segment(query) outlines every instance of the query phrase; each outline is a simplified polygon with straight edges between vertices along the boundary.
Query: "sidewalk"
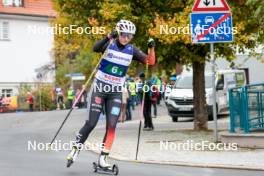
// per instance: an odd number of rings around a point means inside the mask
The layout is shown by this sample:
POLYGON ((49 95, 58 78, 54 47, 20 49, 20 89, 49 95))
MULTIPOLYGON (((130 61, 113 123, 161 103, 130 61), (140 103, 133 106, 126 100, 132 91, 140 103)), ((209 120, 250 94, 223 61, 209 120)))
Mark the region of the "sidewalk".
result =
MULTIPOLYGON (((184 122, 172 123, 170 118, 166 114, 154 119, 155 131, 142 131, 141 136, 138 158, 137 162, 141 162, 178 165, 191 166, 207 167, 230 168, 253 169, 264 170, 264 149, 253 149, 239 148, 235 151, 209 151, 208 147, 201 151, 177 149, 173 148, 173 146, 192 140, 195 143, 205 141, 213 142, 213 131, 211 130, 199 133, 192 130, 193 122, 184 122), (171 148, 165 149, 160 147, 160 141, 169 141, 172 147, 171 148)), ((115 141, 111 153, 110 157, 120 160, 135 161, 135 157, 137 140, 137 135, 139 120, 134 120, 126 123, 118 124, 115 141)), ((104 126, 100 126, 100 130, 94 130, 88 141, 91 143, 101 143, 104 135, 104 126)), ((227 118, 218 120, 219 131, 227 131, 229 122, 227 118)), ((209 122, 209 127, 212 127, 212 122, 209 122)), ((98 150, 93 152, 99 152, 98 150)))

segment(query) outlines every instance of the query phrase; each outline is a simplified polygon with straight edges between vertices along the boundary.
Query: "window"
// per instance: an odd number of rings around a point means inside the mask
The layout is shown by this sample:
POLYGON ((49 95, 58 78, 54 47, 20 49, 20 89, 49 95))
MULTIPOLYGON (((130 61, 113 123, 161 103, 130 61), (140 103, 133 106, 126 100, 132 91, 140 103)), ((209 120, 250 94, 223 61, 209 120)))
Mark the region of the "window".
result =
POLYGON ((3 0, 3 5, 6 6, 11 6, 12 4, 12 0, 3 0))
POLYGON ((0 40, 9 40, 10 39, 9 36, 9 22, 7 21, 0 21, 0 40))
POLYGON ((243 86, 245 83, 245 74, 243 73, 236 73, 236 78, 237 86, 243 86))
POLYGON ((23 7, 23 0, 3 0, 3 5, 6 6, 23 7))
POLYGON ((219 90, 223 90, 224 88, 224 75, 223 74, 219 74, 217 77, 218 80, 217 81, 216 89, 219 90))
POLYGON ((11 89, 2 89, 2 96, 7 97, 11 97, 13 94, 13 90, 11 89))
POLYGON ((225 74, 225 78, 224 79, 226 83, 228 89, 231 88, 237 87, 236 86, 236 78, 234 73, 227 73, 229 74, 225 74))
MULTIPOLYGON (((182 76, 178 79, 176 83, 176 87, 179 89, 192 89, 193 87, 193 76, 191 75, 185 75, 187 76, 182 76)), ((211 88, 212 86, 212 77, 208 75, 206 75, 205 78, 205 87, 207 88, 211 88)))

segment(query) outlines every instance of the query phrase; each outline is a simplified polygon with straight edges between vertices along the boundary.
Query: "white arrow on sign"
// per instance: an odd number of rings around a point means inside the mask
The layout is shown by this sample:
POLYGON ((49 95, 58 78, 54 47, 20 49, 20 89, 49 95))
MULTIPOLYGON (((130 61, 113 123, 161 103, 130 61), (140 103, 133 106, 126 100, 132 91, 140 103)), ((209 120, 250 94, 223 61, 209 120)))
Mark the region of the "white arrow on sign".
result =
POLYGON ((206 12, 211 11, 230 11, 230 9, 226 1, 227 0, 196 0, 196 1, 193 7, 192 11, 195 12, 208 11, 206 12))

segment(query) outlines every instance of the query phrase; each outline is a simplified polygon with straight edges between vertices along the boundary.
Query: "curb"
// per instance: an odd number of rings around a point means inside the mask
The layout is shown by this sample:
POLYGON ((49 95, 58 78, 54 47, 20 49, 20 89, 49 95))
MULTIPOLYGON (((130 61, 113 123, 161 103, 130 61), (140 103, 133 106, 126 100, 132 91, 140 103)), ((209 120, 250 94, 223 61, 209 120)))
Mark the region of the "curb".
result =
MULTIPOLYGON (((108 156, 112 159, 119 161, 136 163, 149 164, 155 164, 171 166, 176 166, 193 167, 208 168, 225 169, 237 169, 241 170, 258 171, 264 171, 264 168, 262 167, 251 167, 244 165, 233 165, 215 164, 200 164, 188 162, 180 162, 174 161, 176 162, 163 161, 165 162, 157 161, 149 161, 131 160, 115 156, 108 156)), ((99 154, 100 152, 92 150, 89 150, 94 153, 99 154)))

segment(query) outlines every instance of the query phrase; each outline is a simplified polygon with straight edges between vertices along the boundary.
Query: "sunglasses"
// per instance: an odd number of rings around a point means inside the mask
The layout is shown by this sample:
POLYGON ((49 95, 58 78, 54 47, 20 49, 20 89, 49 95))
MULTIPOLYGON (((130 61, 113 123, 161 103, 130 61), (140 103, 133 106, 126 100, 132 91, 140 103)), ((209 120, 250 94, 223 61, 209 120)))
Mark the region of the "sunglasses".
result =
POLYGON ((127 37, 125 38, 132 39, 133 38, 133 34, 127 33, 121 33, 121 35, 120 36, 124 38, 127 37))

